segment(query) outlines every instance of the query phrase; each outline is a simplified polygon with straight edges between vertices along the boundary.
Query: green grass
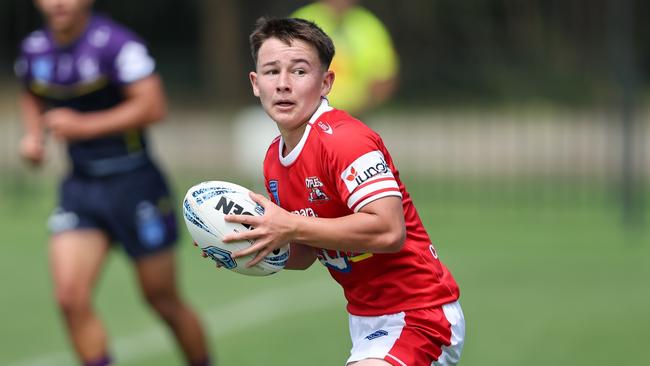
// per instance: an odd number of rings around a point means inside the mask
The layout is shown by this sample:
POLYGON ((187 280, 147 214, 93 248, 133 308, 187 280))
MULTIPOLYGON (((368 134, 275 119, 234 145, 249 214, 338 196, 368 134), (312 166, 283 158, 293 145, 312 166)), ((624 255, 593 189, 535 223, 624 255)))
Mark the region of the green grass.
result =
MULTIPOLYGON (((582 187, 578 191, 545 189, 541 198, 537 190, 510 185, 506 193, 500 193, 498 183, 487 189, 421 179, 408 183, 422 218, 441 255, 461 286, 461 299, 467 322, 467 335, 462 365, 642 365, 650 359, 650 350, 645 346, 650 336, 650 243, 647 228, 630 233, 622 228, 616 209, 602 190, 582 187)), ((209 326, 210 339, 221 365, 305 365, 343 365, 349 350, 345 304, 340 290, 319 264, 305 272, 286 271, 267 278, 250 278, 214 268, 190 244, 186 235, 180 243, 179 257, 183 290, 209 326)), ((0 229, 3 252, 0 258, 0 285, 2 299, 0 309, 0 365, 67 365, 73 362, 58 314, 53 307, 47 264, 45 220, 54 201, 54 188, 52 182, 12 181, 0 186, 0 229)), ((133 282, 133 274, 123 254, 115 250, 108 263, 98 290, 97 302, 115 345, 115 352, 122 365, 182 365, 181 359, 168 333, 142 303, 133 282)), ((178 185, 179 196, 191 182, 178 185)))

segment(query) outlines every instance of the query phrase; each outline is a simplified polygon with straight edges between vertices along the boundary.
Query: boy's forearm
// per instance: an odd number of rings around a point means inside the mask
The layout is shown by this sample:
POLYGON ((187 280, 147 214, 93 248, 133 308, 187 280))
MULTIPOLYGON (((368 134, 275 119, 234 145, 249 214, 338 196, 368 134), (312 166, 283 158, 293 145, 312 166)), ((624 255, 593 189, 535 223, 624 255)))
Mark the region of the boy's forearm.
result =
POLYGON ((26 91, 24 91, 20 96, 19 102, 22 122, 24 127, 25 133, 37 138, 43 138, 44 132, 44 126, 41 118, 42 110, 42 106, 37 97, 26 91))
POLYGON ((136 85, 127 87, 127 99, 118 105, 108 110, 86 113, 84 117, 87 123, 92 126, 94 136, 100 136, 132 129, 138 129, 159 121, 165 117, 167 109, 165 96, 162 90, 162 85, 158 77, 154 75, 140 81, 136 85))
POLYGON ((308 268, 315 262, 316 258, 316 254, 314 249, 308 246, 300 244, 292 243, 290 249, 290 255, 288 260, 285 266, 285 269, 294 270, 304 270, 308 268))

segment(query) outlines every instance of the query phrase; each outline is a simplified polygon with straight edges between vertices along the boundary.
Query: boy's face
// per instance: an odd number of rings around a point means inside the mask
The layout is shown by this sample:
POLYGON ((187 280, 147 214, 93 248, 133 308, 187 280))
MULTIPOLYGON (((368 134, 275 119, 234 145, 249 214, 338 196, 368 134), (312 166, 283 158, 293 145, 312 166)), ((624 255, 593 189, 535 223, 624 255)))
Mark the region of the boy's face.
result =
POLYGON ((74 27, 83 17, 87 15, 93 2, 92 0, 35 0, 36 5, 43 15, 51 29, 55 32, 65 32, 74 27))
POLYGON ((277 123, 281 132, 294 130, 303 127, 320 104, 321 98, 329 94, 335 75, 330 71, 324 71, 316 50, 312 45, 301 40, 294 40, 288 45, 276 38, 270 38, 263 43, 259 50, 256 71, 249 74, 253 90, 255 96, 259 97, 262 105, 267 114, 277 123))

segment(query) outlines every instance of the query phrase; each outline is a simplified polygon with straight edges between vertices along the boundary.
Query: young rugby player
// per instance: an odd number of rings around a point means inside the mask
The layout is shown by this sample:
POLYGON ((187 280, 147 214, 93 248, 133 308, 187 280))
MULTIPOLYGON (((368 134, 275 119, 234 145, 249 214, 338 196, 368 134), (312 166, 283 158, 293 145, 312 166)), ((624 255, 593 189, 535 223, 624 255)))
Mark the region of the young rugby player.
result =
POLYGON ((170 328, 190 365, 209 365, 209 357, 202 328, 196 315, 182 299, 177 289, 173 246, 177 235, 173 210, 166 181, 150 157, 144 132, 147 126, 162 119, 167 108, 161 81, 154 71, 154 62, 141 39, 124 27, 105 17, 91 13, 93 0, 36 0, 35 4, 44 17, 47 26, 30 34, 21 45, 21 54, 16 63, 16 72, 26 86, 19 99, 26 133, 20 142, 20 154, 35 165, 42 163, 47 130, 57 140, 66 143, 72 170, 61 183, 59 203, 49 220, 51 235, 49 254, 56 300, 75 351, 83 364, 99 366, 111 364, 106 332, 92 305, 92 293, 112 242, 120 242, 132 261, 143 296, 170 328))
POLYGON ((334 52, 332 40, 313 23, 299 19, 268 19, 262 18, 249 38, 256 71, 249 73, 253 91, 269 116, 276 122, 280 135, 271 143, 264 161, 264 177, 270 200, 261 195, 251 194, 252 198, 265 208, 265 214, 260 217, 233 215, 225 217, 229 221, 252 225, 254 230, 228 235, 224 241, 255 240, 255 245, 234 254, 238 257, 259 252, 249 265, 254 265, 275 249, 291 242, 291 253, 287 269, 306 269, 317 259, 329 269, 331 275, 343 288, 347 301, 352 349, 346 364, 358 366, 380 365, 409 366, 454 365, 459 362, 464 340, 464 317, 458 300, 459 289, 451 274, 441 262, 380 136, 348 114, 329 105, 326 97, 336 77, 329 68, 334 52))

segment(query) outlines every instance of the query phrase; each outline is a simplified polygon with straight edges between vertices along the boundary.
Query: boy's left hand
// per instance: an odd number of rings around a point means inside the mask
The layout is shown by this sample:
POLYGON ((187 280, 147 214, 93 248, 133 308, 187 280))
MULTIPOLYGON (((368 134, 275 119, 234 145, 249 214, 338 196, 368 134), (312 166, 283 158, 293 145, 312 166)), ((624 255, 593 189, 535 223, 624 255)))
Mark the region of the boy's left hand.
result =
POLYGON ((223 239, 224 243, 246 240, 253 240, 254 244, 247 248, 234 253, 232 257, 237 258, 258 252, 256 256, 245 265, 250 268, 255 265, 274 250, 289 244, 295 231, 294 215, 283 209, 262 195, 251 192, 249 195, 253 201, 261 205, 264 209, 264 216, 236 215, 227 215, 224 219, 228 222, 238 223, 250 225, 252 229, 244 232, 228 234, 223 239))
POLYGON ((68 108, 56 108, 43 113, 43 120, 47 129, 51 132, 54 137, 60 140, 67 141, 81 140, 89 138, 91 125, 83 121, 84 117, 83 114, 72 109, 68 108))

